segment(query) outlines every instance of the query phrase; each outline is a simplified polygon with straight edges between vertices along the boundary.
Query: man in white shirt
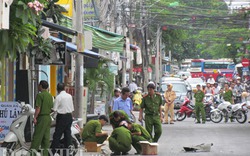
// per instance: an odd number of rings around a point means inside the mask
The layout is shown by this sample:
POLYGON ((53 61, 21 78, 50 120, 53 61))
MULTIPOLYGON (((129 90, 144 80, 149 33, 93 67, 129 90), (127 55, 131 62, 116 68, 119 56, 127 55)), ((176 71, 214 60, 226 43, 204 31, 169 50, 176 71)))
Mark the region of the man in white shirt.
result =
MULTIPOLYGON (((57 87, 58 94, 55 99, 54 104, 53 110, 57 112, 56 122, 56 126, 55 131, 53 135, 53 140, 51 146, 53 154, 57 151, 55 150, 60 147, 60 140, 63 134, 64 134, 64 148, 66 148, 66 149, 72 144, 71 135, 71 126, 73 121, 72 112, 74 111, 73 100, 72 96, 70 94, 66 93, 64 84, 63 83, 59 83, 58 82, 57 87)), ((65 151, 64 151, 65 153, 67 152, 65 151)))
POLYGON ((210 75, 207 81, 207 83, 212 84, 216 83, 215 82, 215 81, 212 75, 210 75))
POLYGON ((128 87, 131 93, 132 92, 133 92, 137 90, 137 87, 138 89, 136 82, 135 84, 135 80, 134 77, 131 83, 130 83, 128 87))

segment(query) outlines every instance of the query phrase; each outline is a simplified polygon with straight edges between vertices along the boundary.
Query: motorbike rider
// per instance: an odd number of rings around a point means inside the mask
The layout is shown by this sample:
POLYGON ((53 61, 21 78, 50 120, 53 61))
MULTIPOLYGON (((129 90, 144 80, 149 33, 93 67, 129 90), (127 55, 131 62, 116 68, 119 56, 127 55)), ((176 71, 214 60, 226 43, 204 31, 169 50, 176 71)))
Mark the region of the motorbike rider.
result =
POLYGON ((205 92, 203 93, 208 94, 206 93, 214 94, 214 91, 211 85, 212 84, 214 83, 211 82, 209 83, 207 83, 205 90, 205 92))
POLYGON ((245 87, 245 91, 249 93, 250 91, 250 81, 248 80, 245 84, 244 89, 245 87))
POLYGON ((237 103, 241 102, 242 97, 241 96, 241 95, 244 91, 245 89, 243 85, 241 85, 241 83, 238 79, 237 82, 234 88, 236 93, 236 95, 234 97, 235 103, 237 103))
POLYGON ((224 73, 221 78, 220 77, 218 81, 220 84, 221 88, 223 88, 225 83, 227 83, 227 79, 225 73, 224 73))
POLYGON ((214 84, 214 89, 213 87, 214 93, 214 95, 220 94, 219 93, 221 89, 221 88, 216 81, 214 84))

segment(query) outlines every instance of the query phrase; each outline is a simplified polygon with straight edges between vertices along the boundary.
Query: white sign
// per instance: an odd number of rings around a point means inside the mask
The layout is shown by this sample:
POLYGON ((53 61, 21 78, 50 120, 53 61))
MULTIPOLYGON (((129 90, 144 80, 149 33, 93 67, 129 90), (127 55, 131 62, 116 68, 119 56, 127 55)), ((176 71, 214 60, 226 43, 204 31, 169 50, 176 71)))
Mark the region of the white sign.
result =
POLYGON ((13 0, 0 0, 0 29, 9 29, 9 19, 10 5, 12 4, 13 0))
POLYGON ((6 135, 9 131, 10 126, 13 120, 16 119, 21 112, 21 109, 19 104, 17 103, 19 102, 0 102, 0 141, 4 140, 4 139, 6 135))

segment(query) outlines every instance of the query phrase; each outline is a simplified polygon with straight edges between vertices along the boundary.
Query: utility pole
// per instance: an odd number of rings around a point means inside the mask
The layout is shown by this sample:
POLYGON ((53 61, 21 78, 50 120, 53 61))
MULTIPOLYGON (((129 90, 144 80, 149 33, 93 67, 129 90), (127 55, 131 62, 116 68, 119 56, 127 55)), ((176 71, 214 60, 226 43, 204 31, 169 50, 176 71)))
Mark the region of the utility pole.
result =
POLYGON ((84 44, 81 44, 84 42, 80 41, 83 39, 84 41, 84 36, 82 39, 83 29, 83 9, 82 0, 77 0, 73 2, 75 2, 76 16, 73 17, 75 17, 73 22, 75 22, 76 30, 78 32, 77 43, 77 49, 75 64, 76 69, 75 78, 75 112, 77 117, 82 118, 83 118, 83 120, 80 124, 79 122, 80 128, 83 128, 83 124, 87 123, 86 122, 87 113, 83 106, 83 96, 84 78, 84 68, 83 66, 84 56, 78 52, 84 52, 84 44))
POLYGON ((143 84, 143 89, 146 90, 147 90, 148 78, 148 63, 149 63, 148 59, 149 59, 147 41, 147 26, 145 26, 145 19, 146 15, 145 15, 146 13, 144 3, 145 0, 143 0, 143 2, 139 5, 141 5, 142 13, 141 18, 142 16, 142 27, 141 31, 142 37, 142 60, 143 58, 142 67, 143 84))
POLYGON ((155 80, 156 86, 159 82, 160 76, 160 54, 161 56, 160 49, 160 38, 161 34, 160 30, 160 26, 158 24, 157 30, 156 43, 156 47, 155 62, 155 80))

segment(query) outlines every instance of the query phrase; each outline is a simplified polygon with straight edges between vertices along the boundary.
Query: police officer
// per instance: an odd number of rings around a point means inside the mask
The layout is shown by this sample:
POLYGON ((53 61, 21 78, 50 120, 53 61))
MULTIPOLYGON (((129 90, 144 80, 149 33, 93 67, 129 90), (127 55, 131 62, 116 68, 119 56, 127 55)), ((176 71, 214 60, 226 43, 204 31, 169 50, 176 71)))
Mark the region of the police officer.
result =
POLYGON ((205 96, 204 92, 201 89, 201 87, 198 83, 197 87, 197 91, 194 95, 195 99, 195 109, 197 122, 195 123, 201 123, 200 120, 200 111, 201 113, 202 119, 202 123, 204 124, 206 120, 205 113, 204 104, 202 103, 205 96))
POLYGON ((141 141, 147 141, 151 142, 152 141, 151 136, 147 130, 142 126, 140 124, 128 122, 128 128, 131 132, 132 138, 132 144, 134 148, 135 148, 137 153, 134 154, 141 154, 142 149, 141 148, 140 144, 138 143, 141 141))
POLYGON ((98 144, 102 144, 107 138, 108 137, 108 133, 102 131, 102 127, 108 122, 108 118, 104 115, 101 115, 98 119, 100 120, 91 120, 85 125, 82 133, 82 137, 83 143, 86 142, 97 142, 98 144))
POLYGON ((131 149, 132 138, 131 137, 131 133, 127 128, 128 124, 127 126, 126 122, 120 125, 120 127, 115 128, 111 134, 111 136, 109 138, 109 147, 112 152, 115 152, 111 155, 120 155, 122 152, 122 155, 126 155, 131 149))
POLYGON ((162 99, 160 95, 156 94, 154 90, 155 89, 155 85, 153 84, 148 84, 147 88, 148 90, 148 95, 147 95, 143 98, 139 115, 139 121, 142 122, 143 109, 145 109, 145 125, 146 129, 149 133, 151 136, 153 140, 153 142, 157 142, 159 139, 162 133, 162 126, 161 124, 163 120, 161 112, 162 99), (154 128, 154 130, 155 135, 153 137, 152 133, 154 128))
POLYGON ((42 80, 39 84, 38 89, 41 92, 37 94, 35 102, 35 112, 33 121, 35 125, 35 130, 33 135, 33 139, 31 143, 31 145, 32 155, 36 155, 35 152, 38 151, 38 150, 41 145, 41 149, 43 150, 43 156, 48 156, 48 150, 50 143, 50 130, 51 120, 50 113, 52 112, 53 102, 53 98, 52 96, 47 90, 49 86, 47 81, 42 80))
POLYGON ((111 126, 112 124, 113 129, 117 128, 118 127, 119 127, 120 122, 124 120, 127 121, 129 121, 129 118, 125 111, 121 110, 117 110, 115 111, 109 114, 111 115, 109 115, 110 121, 111 126))

